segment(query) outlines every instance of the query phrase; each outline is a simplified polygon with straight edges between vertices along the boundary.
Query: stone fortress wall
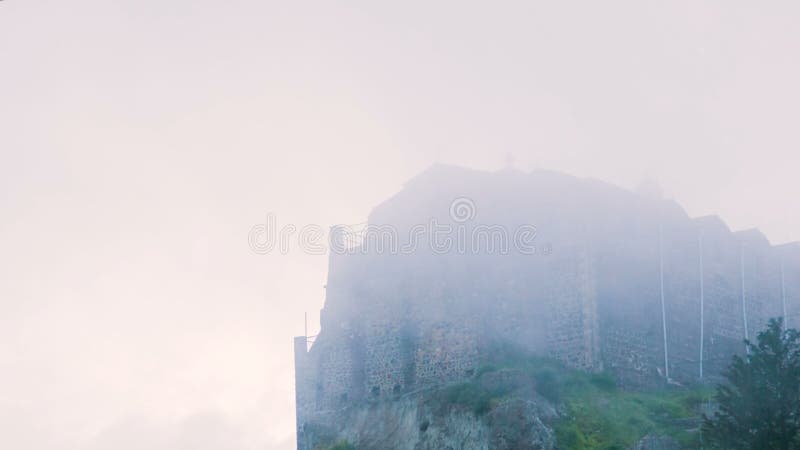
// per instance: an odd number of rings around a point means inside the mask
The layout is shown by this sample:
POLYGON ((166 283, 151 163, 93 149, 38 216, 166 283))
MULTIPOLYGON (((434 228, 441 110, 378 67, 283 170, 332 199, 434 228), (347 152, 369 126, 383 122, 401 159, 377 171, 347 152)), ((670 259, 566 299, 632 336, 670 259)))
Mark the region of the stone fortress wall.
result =
MULTIPOLYGON (((553 246, 552 255, 533 258, 508 256, 479 258, 419 255, 392 258, 378 255, 331 255, 326 304, 321 314, 321 333, 310 348, 306 337, 295 338, 295 352, 298 447, 303 448, 303 428, 308 422, 331 416, 355 401, 391 398, 439 384, 466 379, 473 375, 495 342, 507 342, 535 353, 551 356, 582 370, 612 372, 621 384, 633 388, 663 383, 684 384, 715 380, 734 354, 744 352, 743 338, 753 339, 771 317, 784 317, 789 326, 800 326, 800 244, 772 246, 759 231, 731 232, 718 217, 688 218, 679 207, 648 199, 638 209, 622 204, 605 216, 591 215, 592 227, 575 227, 575 216, 565 206, 549 224, 560 232, 544 236, 553 246)), ((528 219, 546 223, 549 217, 528 219)))

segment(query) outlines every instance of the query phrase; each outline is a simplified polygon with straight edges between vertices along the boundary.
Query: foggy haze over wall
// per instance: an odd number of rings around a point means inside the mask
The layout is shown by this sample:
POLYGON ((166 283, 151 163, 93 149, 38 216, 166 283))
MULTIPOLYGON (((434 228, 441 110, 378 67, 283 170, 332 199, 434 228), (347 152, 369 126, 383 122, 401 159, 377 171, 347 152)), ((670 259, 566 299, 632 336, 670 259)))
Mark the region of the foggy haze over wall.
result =
POLYGON ((455 2, 300 4, 246 1, 70 1, 7 0, 0 2, 0 352, 0 434, 3 447, 19 449, 229 449, 294 448, 292 337, 303 333, 303 311, 308 311, 313 335, 324 294, 328 258, 296 252, 256 256, 247 246, 248 230, 274 212, 279 224, 363 223, 371 208, 398 191, 403 182, 437 161, 493 171, 504 166, 509 153, 520 171, 545 168, 634 188, 645 178, 653 179, 692 216, 718 214, 734 229, 759 227, 774 244, 800 239, 797 118, 800 101, 800 6, 795 2, 518 2, 484 5, 455 2))

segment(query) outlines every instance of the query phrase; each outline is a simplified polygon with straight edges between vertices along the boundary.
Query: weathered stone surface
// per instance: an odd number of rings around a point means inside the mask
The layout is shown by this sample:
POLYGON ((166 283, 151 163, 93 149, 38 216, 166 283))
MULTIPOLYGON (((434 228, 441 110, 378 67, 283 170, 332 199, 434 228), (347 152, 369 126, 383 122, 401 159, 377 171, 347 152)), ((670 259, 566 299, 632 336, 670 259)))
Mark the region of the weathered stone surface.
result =
POLYGON ((517 398, 499 404, 489 415, 490 433, 490 449, 555 449, 555 436, 553 430, 543 422, 542 417, 537 414, 542 410, 552 410, 552 406, 543 408, 535 402, 521 398, 517 398))
POLYGON ((715 379, 735 352, 743 352, 742 338, 755 335, 768 318, 786 313, 790 327, 800 314, 800 245, 773 246, 757 231, 734 233, 717 217, 692 219, 673 201, 644 196, 603 183, 543 171, 487 173, 437 165, 409 182, 402 191, 376 208, 370 216, 370 224, 394 226, 402 249, 415 226, 436 220, 468 234, 480 226, 498 226, 512 233, 522 224, 535 226, 538 254, 494 253, 482 246, 478 252, 434 252, 423 236, 413 252, 399 256, 364 247, 364 252, 331 255, 325 306, 321 313, 321 331, 310 351, 296 342, 297 432, 306 424, 362 400, 385 400, 441 384, 472 378, 496 342, 505 342, 536 354, 557 358, 572 368, 611 372, 624 389, 699 381, 715 379), (448 215, 454 198, 470 198, 476 209, 473 220, 457 223, 448 215))
POLYGON ((496 406, 487 415, 476 415, 473 411, 459 408, 441 408, 424 395, 413 395, 395 400, 361 404, 341 411, 335 416, 317 416, 316 421, 308 424, 303 440, 308 449, 345 439, 360 450, 380 449, 417 450, 461 449, 482 450, 494 449, 547 450, 555 448, 554 433, 539 413, 545 411, 551 414, 555 409, 545 401, 517 398, 503 402, 496 406))

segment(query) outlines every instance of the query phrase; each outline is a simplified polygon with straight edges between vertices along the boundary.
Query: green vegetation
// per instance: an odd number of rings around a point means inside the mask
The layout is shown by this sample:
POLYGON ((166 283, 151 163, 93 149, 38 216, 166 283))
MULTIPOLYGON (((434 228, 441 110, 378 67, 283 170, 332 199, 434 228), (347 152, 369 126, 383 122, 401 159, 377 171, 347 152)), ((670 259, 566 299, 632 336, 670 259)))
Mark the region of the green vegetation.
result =
POLYGON ((782 319, 771 319, 767 328, 757 336, 757 343, 746 342, 748 353, 746 357, 734 356, 731 364, 724 374, 728 382, 719 386, 715 397, 720 410, 711 418, 706 418, 703 426, 706 444, 711 448, 772 450, 795 449, 800 447, 800 331, 784 328, 782 319))
POLYGON ((697 418, 696 408, 699 396, 696 392, 667 391, 643 393, 601 389, 591 383, 576 383, 572 380, 573 384, 566 389, 565 402, 567 417, 555 424, 555 429, 558 441, 564 448, 585 449, 623 449, 628 448, 645 435, 652 432, 673 437, 686 446, 691 447, 699 440, 699 435, 687 433, 684 419, 697 418))
MULTIPOLYGON (((536 357, 502 346, 490 352, 491 359, 478 369, 468 381, 450 385, 426 394, 425 401, 435 417, 453 411, 472 412, 478 419, 501 424, 504 439, 521 440, 518 424, 514 418, 522 416, 519 409, 508 408, 537 395, 553 404, 559 412, 540 417, 554 430, 558 448, 573 449, 621 450, 630 448, 647 435, 672 438, 684 448, 777 449, 800 448, 800 331, 784 329, 780 320, 772 320, 767 329, 758 335, 758 343, 748 343, 749 354, 745 357, 735 356, 725 375, 728 383, 718 386, 715 394, 712 388, 664 386, 655 390, 635 392, 618 388, 613 376, 606 373, 593 374, 567 368, 558 361, 536 357), (713 418, 701 418, 700 405, 713 397, 720 408, 713 418), (479 419, 488 414, 491 419, 479 419)), ((338 450, 354 449, 347 441, 341 441, 328 448, 338 450)), ((418 427, 424 434, 432 424, 426 419, 418 427)), ((320 429, 314 433, 319 436, 334 436, 328 430, 320 429)))
POLYGON ((462 407, 471 410, 475 415, 480 416, 486 413, 491 409, 494 399, 492 393, 476 382, 472 381, 449 386, 443 390, 442 396, 443 406, 451 406, 462 407))
POLYGON ((506 350, 494 352, 495 357, 490 363, 478 370, 473 381, 453 388, 453 402, 468 405, 483 413, 510 391, 493 393, 479 387, 481 378, 500 370, 509 369, 523 372, 532 380, 537 393, 560 407, 563 414, 562 418, 552 424, 560 447, 567 449, 627 449, 648 433, 670 436, 687 448, 699 448, 699 432, 688 432, 686 428, 696 428, 692 422, 699 423, 699 404, 713 393, 709 389, 697 388, 675 388, 644 392, 629 392, 617 388, 614 378, 608 374, 591 374, 567 368, 557 361, 529 356, 506 350))
POLYGON ((356 450, 354 446, 345 440, 341 440, 343 441, 339 441, 330 447, 329 446, 329 450, 356 450))
POLYGON ((536 391, 544 397, 554 403, 558 403, 562 401, 564 389, 559 378, 559 373, 556 371, 549 368, 542 368, 544 369, 534 371, 533 374, 536 384, 536 391))

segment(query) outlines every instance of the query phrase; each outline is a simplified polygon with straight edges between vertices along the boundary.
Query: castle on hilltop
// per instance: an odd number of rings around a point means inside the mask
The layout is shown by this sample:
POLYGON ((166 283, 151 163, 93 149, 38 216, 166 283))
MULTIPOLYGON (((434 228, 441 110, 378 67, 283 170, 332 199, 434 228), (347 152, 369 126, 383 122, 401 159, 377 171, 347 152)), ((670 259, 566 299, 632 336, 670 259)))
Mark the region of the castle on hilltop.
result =
POLYGON ((321 313, 321 331, 312 344, 307 336, 295 337, 295 354, 298 448, 305 448, 304 431, 307 424, 336 421, 337 411, 356 401, 390 398, 430 386, 472 377, 494 345, 506 343, 536 354, 554 357, 577 369, 612 372, 623 386, 638 387, 669 383, 687 384, 716 379, 734 354, 744 352, 743 338, 754 338, 771 317, 784 317, 790 327, 800 323, 800 244, 773 246, 759 230, 733 232, 717 216, 690 218, 675 202, 626 190, 605 183, 544 171, 527 174, 509 170, 491 173, 438 165, 410 180, 401 191, 374 210, 368 221, 383 231, 375 236, 386 246, 371 245, 369 239, 345 252, 331 252, 325 305, 321 313), (448 251, 436 251, 430 232, 431 223, 451 231, 454 244, 448 251), (531 248, 520 249, 516 229, 535 227, 531 248), (468 207, 467 215, 460 215, 460 207, 468 207))

